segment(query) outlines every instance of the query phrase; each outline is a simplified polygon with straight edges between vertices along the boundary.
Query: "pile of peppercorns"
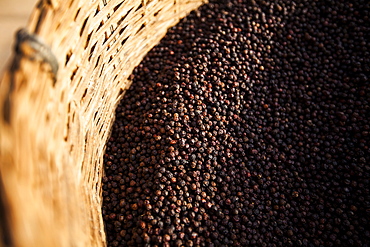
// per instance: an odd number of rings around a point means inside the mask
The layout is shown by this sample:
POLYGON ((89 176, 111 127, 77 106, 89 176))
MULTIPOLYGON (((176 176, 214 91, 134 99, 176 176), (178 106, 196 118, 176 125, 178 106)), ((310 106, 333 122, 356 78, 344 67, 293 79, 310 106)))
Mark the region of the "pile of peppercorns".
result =
POLYGON ((105 173, 103 180, 103 213, 108 246, 370 246, 370 153, 369 149, 370 113, 370 2, 365 0, 289 1, 264 1, 212 0, 171 28, 160 44, 153 49, 131 75, 133 82, 116 111, 116 118, 104 157, 105 173))

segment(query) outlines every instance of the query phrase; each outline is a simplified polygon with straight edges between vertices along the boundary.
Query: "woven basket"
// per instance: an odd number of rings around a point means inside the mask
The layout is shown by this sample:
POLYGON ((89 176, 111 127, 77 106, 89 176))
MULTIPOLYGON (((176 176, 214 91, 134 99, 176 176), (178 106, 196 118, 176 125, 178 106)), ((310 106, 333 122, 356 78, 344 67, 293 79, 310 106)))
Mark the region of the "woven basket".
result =
POLYGON ((17 50, 9 67, 3 75, 0 86, 0 188, 6 217, 1 219, 2 235, 13 246, 105 246, 105 237, 101 212, 101 193, 102 159, 106 142, 114 117, 114 111, 121 97, 130 84, 128 78, 134 67, 138 65, 147 52, 164 36, 168 28, 174 25, 189 12, 202 4, 205 0, 102 0, 98 1, 68 0, 45 0, 39 2, 32 13, 27 29, 32 35, 25 39, 19 38, 16 44, 17 50), (45 54, 50 51, 55 55, 57 64, 50 63, 45 54), (38 43, 29 38, 36 34, 38 43))

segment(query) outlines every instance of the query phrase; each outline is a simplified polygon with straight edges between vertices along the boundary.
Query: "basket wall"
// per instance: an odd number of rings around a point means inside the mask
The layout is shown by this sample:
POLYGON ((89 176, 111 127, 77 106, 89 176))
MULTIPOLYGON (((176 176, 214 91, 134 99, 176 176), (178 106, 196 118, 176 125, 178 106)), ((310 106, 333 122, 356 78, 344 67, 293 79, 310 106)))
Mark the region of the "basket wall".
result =
POLYGON ((27 27, 29 33, 35 33, 48 44, 58 60, 59 70, 54 80, 51 66, 39 59, 37 52, 31 51, 33 59, 23 54, 14 55, 13 61, 3 75, 0 86, 0 173, 4 188, 3 199, 5 199, 7 216, 13 244, 17 246, 105 246, 105 238, 101 210, 101 193, 102 159, 106 143, 114 117, 114 110, 123 94, 130 84, 127 78, 146 54, 165 34, 167 29, 205 1, 199 0, 127 0, 123 1, 113 0, 88 1, 78 0, 45 0, 38 3, 34 10, 27 27))

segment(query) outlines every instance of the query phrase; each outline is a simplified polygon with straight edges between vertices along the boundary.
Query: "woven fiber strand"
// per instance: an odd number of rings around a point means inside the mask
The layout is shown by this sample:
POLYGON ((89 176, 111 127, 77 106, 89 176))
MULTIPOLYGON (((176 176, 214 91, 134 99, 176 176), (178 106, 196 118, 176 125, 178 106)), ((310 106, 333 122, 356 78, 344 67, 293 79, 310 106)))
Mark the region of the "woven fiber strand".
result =
POLYGON ((7 220, 14 246, 102 246, 106 245, 101 210, 101 193, 102 159, 106 143, 114 117, 114 111, 121 97, 130 84, 127 78, 146 54, 165 34, 168 28, 176 24, 181 18, 205 2, 201 0, 133 0, 119 1, 45 0, 38 3, 32 14, 27 28, 28 32, 37 34, 51 49, 58 60, 59 70, 55 78, 52 74, 52 66, 37 58, 37 54, 32 54, 35 60, 25 56, 15 55, 11 66, 4 73, 0 86, 0 169, 4 192, 2 196, 6 204, 7 220))

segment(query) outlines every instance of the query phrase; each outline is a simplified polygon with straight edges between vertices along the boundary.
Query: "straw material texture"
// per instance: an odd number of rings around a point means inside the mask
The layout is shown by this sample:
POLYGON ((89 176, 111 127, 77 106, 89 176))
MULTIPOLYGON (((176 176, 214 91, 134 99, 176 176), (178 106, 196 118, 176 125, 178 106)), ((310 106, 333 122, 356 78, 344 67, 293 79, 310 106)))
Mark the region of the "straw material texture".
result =
POLYGON ((18 39, 16 45, 18 49, 11 64, 2 77, 0 85, 0 174, 3 186, 2 198, 5 202, 7 221, 14 246, 102 246, 106 245, 101 210, 101 192, 102 160, 105 146, 114 117, 114 111, 125 90, 129 87, 128 76, 146 54, 165 34, 168 28, 174 25, 184 16, 205 2, 201 0, 120 0, 88 0, 45 0, 38 3, 31 16, 27 29, 28 34, 37 35, 37 41, 46 45, 41 47, 31 39, 18 39), (49 47, 56 58, 57 64, 49 60, 45 47, 49 47))

